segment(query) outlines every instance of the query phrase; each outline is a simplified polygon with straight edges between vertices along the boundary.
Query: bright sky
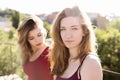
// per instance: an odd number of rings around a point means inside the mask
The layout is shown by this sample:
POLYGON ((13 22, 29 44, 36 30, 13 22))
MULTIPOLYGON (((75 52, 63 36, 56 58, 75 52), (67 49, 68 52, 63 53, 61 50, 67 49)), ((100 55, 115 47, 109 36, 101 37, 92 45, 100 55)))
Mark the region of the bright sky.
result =
POLYGON ((34 14, 39 14, 46 13, 46 14, 57 11, 61 10, 62 8, 71 6, 78 5, 83 8, 85 12, 97 12, 101 13, 105 14, 104 13, 108 14, 109 13, 113 13, 117 15, 120 15, 120 5, 119 0, 0 0, 0 8, 3 9, 8 8, 17 10, 23 13, 34 14))

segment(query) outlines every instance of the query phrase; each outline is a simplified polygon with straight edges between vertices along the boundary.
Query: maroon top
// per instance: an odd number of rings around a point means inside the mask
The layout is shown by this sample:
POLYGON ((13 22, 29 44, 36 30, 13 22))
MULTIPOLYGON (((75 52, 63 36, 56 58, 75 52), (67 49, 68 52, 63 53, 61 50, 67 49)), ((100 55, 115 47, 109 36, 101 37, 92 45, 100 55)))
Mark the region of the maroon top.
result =
POLYGON ((50 64, 49 66, 48 58, 46 56, 48 53, 48 49, 50 48, 47 47, 38 58, 34 61, 26 63, 23 67, 24 71, 28 76, 28 80, 53 80, 53 79, 50 73, 50 67, 49 69, 50 64))
POLYGON ((71 77, 67 78, 62 78, 57 76, 56 80, 80 80, 82 79, 78 78, 78 73, 79 67, 77 70, 71 77))
POLYGON ((87 55, 83 58, 83 60, 81 61, 81 63, 76 71, 71 77, 68 78, 61 78, 61 77, 57 76, 56 80, 81 80, 81 76, 79 71, 81 67, 85 58, 86 58, 87 55), (79 73, 79 75, 78 74, 79 73), (79 76, 79 77, 78 77, 79 76))

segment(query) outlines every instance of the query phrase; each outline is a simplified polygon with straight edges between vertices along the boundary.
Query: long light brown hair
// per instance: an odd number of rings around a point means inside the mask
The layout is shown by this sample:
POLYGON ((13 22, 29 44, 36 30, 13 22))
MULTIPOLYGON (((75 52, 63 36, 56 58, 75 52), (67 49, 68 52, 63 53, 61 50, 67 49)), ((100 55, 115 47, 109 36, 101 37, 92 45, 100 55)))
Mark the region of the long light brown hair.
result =
POLYGON ((46 31, 44 27, 43 26, 43 21, 39 18, 36 16, 30 16, 24 20, 23 21, 21 25, 19 26, 18 31, 18 38, 19 36, 18 41, 19 47, 21 52, 19 53, 21 53, 21 57, 22 63, 23 65, 28 62, 30 57, 33 53, 32 47, 31 46, 29 42, 28 41, 28 35, 30 31, 36 28, 40 28, 44 35, 46 35, 46 31))
POLYGON ((60 24, 62 19, 69 16, 76 17, 78 17, 80 21, 80 23, 82 27, 83 32, 85 35, 82 40, 79 46, 78 56, 75 58, 78 59, 82 60, 83 58, 83 57, 92 52, 96 53, 96 41, 95 36, 93 30, 93 28, 89 19, 87 15, 88 14, 86 14, 80 10, 76 5, 75 7, 71 8, 67 8, 63 9, 60 13, 59 12, 52 26, 51 33, 52 40, 53 42, 52 49, 49 55, 50 56, 51 64, 52 71, 53 75, 57 75, 58 76, 62 75, 68 66, 68 60, 70 56, 69 53, 67 46, 66 48, 61 38, 60 33, 60 24))

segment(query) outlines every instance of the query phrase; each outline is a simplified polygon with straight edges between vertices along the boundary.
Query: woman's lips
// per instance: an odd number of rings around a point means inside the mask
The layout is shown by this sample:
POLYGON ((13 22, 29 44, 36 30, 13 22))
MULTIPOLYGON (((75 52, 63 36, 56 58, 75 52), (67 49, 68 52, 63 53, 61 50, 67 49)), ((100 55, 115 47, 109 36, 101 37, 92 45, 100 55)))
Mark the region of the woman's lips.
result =
POLYGON ((38 43, 38 44, 35 45, 37 46, 42 45, 40 44, 42 43, 38 43))
POLYGON ((64 42, 69 43, 73 42, 73 40, 67 40, 64 42))

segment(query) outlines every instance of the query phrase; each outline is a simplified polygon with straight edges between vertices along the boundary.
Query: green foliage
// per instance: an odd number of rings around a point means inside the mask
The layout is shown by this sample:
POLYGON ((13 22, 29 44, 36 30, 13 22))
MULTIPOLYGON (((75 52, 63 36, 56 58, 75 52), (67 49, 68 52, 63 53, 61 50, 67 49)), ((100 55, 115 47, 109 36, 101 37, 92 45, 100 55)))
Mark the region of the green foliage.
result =
POLYGON ((50 29, 51 25, 46 21, 44 21, 44 27, 46 28, 47 32, 47 38, 50 38, 50 29))
POLYGON ((4 17, 8 17, 9 18, 12 14, 12 12, 13 10, 6 8, 8 9, 2 10, 0 10, 0 16, 4 17))
MULTIPOLYGON (((120 63, 120 31, 118 29, 112 28, 108 28, 110 29, 104 30, 97 29, 95 30, 96 34, 98 41, 97 39, 98 43, 98 53, 100 57, 103 68, 106 69, 118 72, 120 72, 120 67, 119 69, 120 63)), ((119 76, 115 76, 108 74, 104 73, 104 79, 107 80, 119 80, 119 76)))
POLYGON ((2 76, 12 74, 17 74, 23 78, 25 77, 25 76, 22 71, 22 67, 20 66, 19 57, 19 52, 17 46, 17 41, 16 30, 13 28, 11 28, 9 32, 5 32, 4 30, 0 29, 0 36, 1 34, 0 39, 0 76, 2 76))
MULTIPOLYGON (((6 35, 5 31, 4 31, 0 29, 0 41, 3 41, 7 40, 8 39, 8 35, 6 35)), ((1 43, 2 42, 0 42, 0 43, 1 43)))
POLYGON ((0 16, 3 17, 7 18, 9 20, 10 19, 13 23, 14 26, 15 24, 15 28, 20 24, 18 23, 27 17, 28 16, 22 13, 20 13, 17 11, 10 9, 6 8, 8 9, 2 10, 0 8, 0 16), (16 20, 17 20, 17 21, 16 22, 16 20))
POLYGON ((15 71, 17 67, 16 66, 18 62, 17 62, 16 58, 13 58, 17 56, 17 54, 13 52, 17 52, 16 51, 15 48, 12 43, 4 43, 6 44, 2 44, 0 50, 1 48, 0 52, 1 50, 0 55, 0 60, 1 58, 0 63, 1 64, 0 67, 1 70, 0 75, 7 75, 13 73, 15 73, 15 71), (14 48, 14 51, 13 50, 14 48))
POLYGON ((118 29, 120 32, 120 18, 118 18, 113 20, 107 25, 106 29, 107 28, 108 29, 113 28, 118 29))
POLYGON ((20 13, 19 12, 14 10, 12 14, 12 25, 16 30, 18 28, 20 20, 20 13))
POLYGON ((20 21, 21 21, 27 18, 29 16, 22 13, 20 13, 20 21))

